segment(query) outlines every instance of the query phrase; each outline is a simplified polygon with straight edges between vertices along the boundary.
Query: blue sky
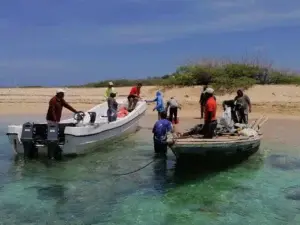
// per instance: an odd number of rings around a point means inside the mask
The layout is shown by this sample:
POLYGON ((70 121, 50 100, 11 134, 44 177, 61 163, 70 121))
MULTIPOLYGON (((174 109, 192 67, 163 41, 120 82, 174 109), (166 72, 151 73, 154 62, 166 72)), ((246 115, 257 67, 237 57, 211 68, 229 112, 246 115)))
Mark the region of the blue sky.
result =
POLYGON ((300 37, 300 0, 285 1, 281 0, 84 0, 11 0, 1 4, 0 13, 0 70, 1 86, 16 85, 54 85, 79 84, 106 79, 121 78, 136 78, 163 75, 174 71, 178 65, 200 60, 202 58, 228 58, 237 59, 241 57, 257 56, 273 62, 275 66, 296 70, 300 69, 299 61, 300 51, 299 43, 300 37))

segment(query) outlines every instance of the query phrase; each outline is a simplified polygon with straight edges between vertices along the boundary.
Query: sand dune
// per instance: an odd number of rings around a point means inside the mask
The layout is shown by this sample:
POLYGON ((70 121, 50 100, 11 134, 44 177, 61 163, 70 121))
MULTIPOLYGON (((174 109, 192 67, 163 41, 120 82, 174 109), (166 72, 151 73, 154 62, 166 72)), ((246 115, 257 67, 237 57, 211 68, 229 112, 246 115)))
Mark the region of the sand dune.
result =
MULTIPOLYGON (((277 117, 300 116, 300 87, 289 85, 256 85, 245 92, 251 98, 253 105, 253 115, 257 115, 263 113, 267 113, 271 116, 277 117)), ((2 88, 0 91, 0 112, 2 115, 7 114, 39 114, 44 113, 47 109, 49 99, 55 94, 56 88, 14 88, 10 89, 6 88, 2 88)), ((175 88, 168 90, 164 90, 164 95, 165 99, 175 96, 183 106, 183 109, 180 113, 182 117, 199 117, 199 104, 198 104, 201 88, 202 87, 197 86, 195 87, 175 88)), ((105 88, 68 88, 66 95, 66 100, 78 110, 85 110, 104 101, 103 95, 105 88)), ((148 86, 142 88, 142 97, 146 99, 150 99, 154 98, 157 87, 146 87, 148 86)), ((127 96, 130 89, 129 87, 122 87, 117 89, 119 95, 127 96)), ((221 104, 222 100, 234 98, 234 94, 230 95, 217 96, 218 103, 221 104)), ((152 109, 150 105, 148 114, 153 114, 152 109)), ((218 108, 221 112, 221 107, 218 108)))

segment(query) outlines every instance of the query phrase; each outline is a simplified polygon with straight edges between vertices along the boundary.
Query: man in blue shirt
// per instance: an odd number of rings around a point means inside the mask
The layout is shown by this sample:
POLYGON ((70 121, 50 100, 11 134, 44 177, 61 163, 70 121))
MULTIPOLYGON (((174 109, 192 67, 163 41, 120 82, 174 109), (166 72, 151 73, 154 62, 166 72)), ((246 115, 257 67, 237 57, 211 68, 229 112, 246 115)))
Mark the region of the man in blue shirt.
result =
POLYGON ((164 154, 168 153, 167 152, 168 143, 167 142, 167 136, 168 132, 172 132, 173 134, 173 128, 172 124, 167 118, 167 113, 164 111, 160 113, 160 118, 155 124, 152 131, 153 135, 154 147, 155 153, 164 154))

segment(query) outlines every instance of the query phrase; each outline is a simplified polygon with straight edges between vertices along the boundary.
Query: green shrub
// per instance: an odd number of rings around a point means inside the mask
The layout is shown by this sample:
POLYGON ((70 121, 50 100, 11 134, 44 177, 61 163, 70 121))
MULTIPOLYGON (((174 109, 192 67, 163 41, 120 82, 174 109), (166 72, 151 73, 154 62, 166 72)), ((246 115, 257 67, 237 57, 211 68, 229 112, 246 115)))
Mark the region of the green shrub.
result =
MULTIPOLYGON (((179 66, 173 74, 167 74, 161 77, 152 77, 140 80, 130 80, 126 79, 112 80, 116 86, 131 86, 141 81, 146 86, 163 86, 167 88, 178 86, 189 86, 209 84, 213 86, 218 93, 230 92, 234 91, 238 88, 242 88, 246 89, 256 84, 293 84, 300 85, 300 79, 299 74, 291 74, 287 72, 280 71, 264 66, 262 66, 257 63, 225 62, 226 63, 213 61, 211 62, 201 63, 179 66)), ((82 85, 85 87, 106 87, 109 81, 108 80, 82 85)))

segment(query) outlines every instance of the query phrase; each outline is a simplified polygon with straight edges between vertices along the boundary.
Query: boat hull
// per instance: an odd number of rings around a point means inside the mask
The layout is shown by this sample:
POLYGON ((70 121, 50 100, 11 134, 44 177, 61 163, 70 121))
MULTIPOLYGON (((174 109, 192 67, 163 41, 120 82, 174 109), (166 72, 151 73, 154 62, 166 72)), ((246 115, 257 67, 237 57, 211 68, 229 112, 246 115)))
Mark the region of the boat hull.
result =
POLYGON ((209 144, 205 143, 201 144, 197 143, 193 144, 178 144, 172 147, 172 150, 176 157, 179 163, 188 164, 196 164, 200 166, 211 167, 224 166, 239 162, 244 160, 255 153, 259 150, 261 141, 260 138, 254 138, 254 139, 247 141, 236 143, 213 143, 209 144))
MULTIPOLYGON (((66 139, 65 144, 60 146, 62 150, 62 154, 66 156, 70 155, 81 155, 89 153, 89 152, 98 150, 101 151, 101 149, 105 147, 105 144, 111 141, 115 142, 125 136, 137 131, 139 127, 139 119, 137 118, 127 125, 125 125, 121 128, 115 129, 113 134, 111 131, 105 131, 96 134, 83 136, 78 136, 66 135, 66 139)), ((19 136, 16 134, 8 134, 8 136, 12 149, 15 154, 20 154, 20 155, 24 154, 24 150, 22 142, 19 140, 19 136)), ((39 155, 47 155, 48 151, 47 146, 43 145, 36 145, 39 155)))
MULTIPOLYGON (((101 115, 105 115, 107 110, 107 104, 105 103, 97 106, 90 110, 96 112, 98 116, 95 123, 89 123, 88 119, 81 124, 74 126, 66 126, 64 130, 64 141, 58 145, 62 151, 62 155, 78 155, 85 154, 91 151, 97 150, 101 150, 107 142, 112 141, 114 142, 120 138, 136 131, 139 126, 139 121, 145 114, 148 105, 144 102, 141 102, 137 105, 136 109, 127 116, 123 118, 118 118, 117 121, 108 123, 107 118, 101 115)), ((15 154, 24 154, 24 147, 21 140, 22 132, 22 125, 9 125, 7 135, 13 150, 15 154)), ((47 144, 41 144, 35 143, 34 145, 38 152, 38 155, 48 155, 48 148, 47 144)), ((68 119, 61 122, 65 124, 73 122, 73 119, 68 119)), ((125 100, 120 100, 120 102, 124 104, 125 100)))

